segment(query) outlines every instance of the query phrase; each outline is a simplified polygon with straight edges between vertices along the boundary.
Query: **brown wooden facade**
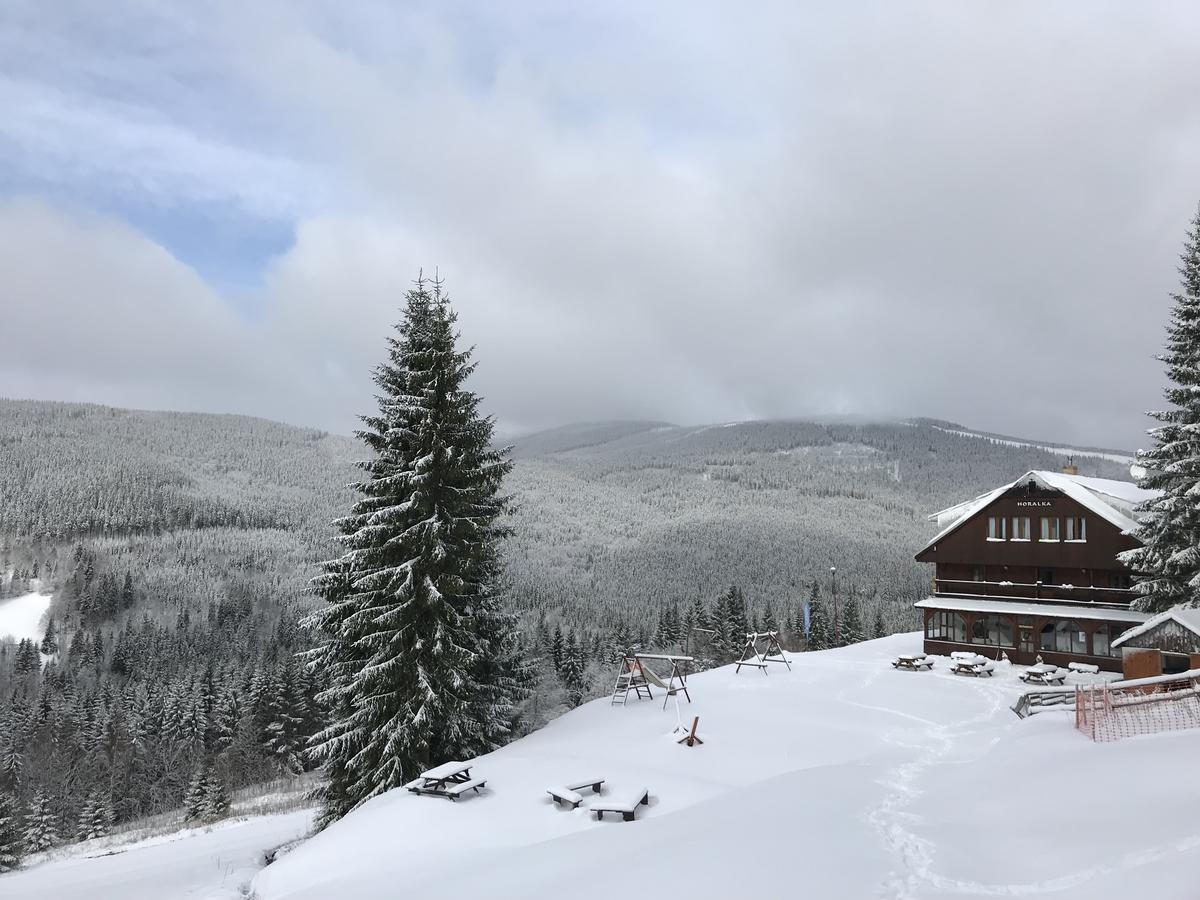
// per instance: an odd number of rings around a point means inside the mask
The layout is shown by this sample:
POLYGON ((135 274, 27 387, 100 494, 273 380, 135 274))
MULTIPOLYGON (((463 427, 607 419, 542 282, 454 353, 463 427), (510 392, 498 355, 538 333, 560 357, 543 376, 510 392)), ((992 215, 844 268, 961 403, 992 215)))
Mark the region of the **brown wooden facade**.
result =
POLYGON ((947 654, 958 650, 974 650, 995 657, 1002 651, 1017 663, 1032 664, 1039 656, 1046 662, 1064 666, 1073 661, 1092 663, 1112 672, 1121 670, 1121 651, 1110 644, 1133 624, 1126 612, 1133 597, 1130 573, 1116 558, 1119 552, 1136 547, 1138 542, 1104 517, 1068 495, 1028 479, 1005 491, 916 555, 917 561, 934 563, 933 598, 942 609, 923 609, 927 653, 947 654))

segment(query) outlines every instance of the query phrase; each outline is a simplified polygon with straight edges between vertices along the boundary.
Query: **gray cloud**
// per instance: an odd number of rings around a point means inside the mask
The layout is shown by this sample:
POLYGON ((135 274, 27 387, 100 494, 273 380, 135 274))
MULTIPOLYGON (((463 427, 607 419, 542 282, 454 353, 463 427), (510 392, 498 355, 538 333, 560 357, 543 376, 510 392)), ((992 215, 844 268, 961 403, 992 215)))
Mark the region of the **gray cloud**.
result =
MULTIPOLYGON (((144 54, 85 35, 80 51, 104 77, 64 84, 32 61, 0 86, 51 105, 21 146, 75 146, 75 157, 130 174, 148 158, 170 175, 154 185, 182 207, 207 194, 272 215, 297 214, 295 246, 265 265, 261 286, 224 296, 143 233, 75 211, 22 199, 0 209, 5 304, 26 338, 0 356, 0 393, 85 398, 105 402, 249 412, 346 430, 371 401, 368 373, 417 267, 439 265, 460 308, 464 337, 479 346, 478 388, 505 424, 528 428, 581 419, 636 416, 695 422, 836 412, 938 416, 1033 437, 1132 447, 1144 443, 1142 409, 1158 405, 1163 376, 1153 357, 1161 343, 1182 233, 1200 198, 1200 14, 1184 6, 1099 4, 974 6, 869 4, 817 12, 770 3, 734 18, 706 6, 605 5, 564 20, 554 4, 405 11, 355 3, 353 11, 258 4, 185 25, 204 52, 179 39, 173 16, 157 23, 170 54, 144 54), (64 139, 64 97, 106 120, 94 154, 64 139), (186 87, 122 85, 120 104, 100 91, 127 58, 142 80, 160 69, 186 87), (271 124, 270 134, 248 127, 253 109, 271 124)), ((68 177, 51 153, 41 180, 68 177)))

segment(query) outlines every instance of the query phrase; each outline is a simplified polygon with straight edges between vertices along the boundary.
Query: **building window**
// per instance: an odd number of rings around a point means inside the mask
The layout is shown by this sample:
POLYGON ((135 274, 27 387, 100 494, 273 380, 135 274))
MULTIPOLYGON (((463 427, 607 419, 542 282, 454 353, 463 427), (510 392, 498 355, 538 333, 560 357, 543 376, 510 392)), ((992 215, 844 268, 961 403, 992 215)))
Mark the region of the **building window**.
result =
POLYGON ((1084 517, 1080 516, 1066 517, 1066 541, 1086 542, 1086 521, 1084 517))
POLYGON ((993 516, 988 518, 988 534, 987 539, 994 541, 1002 541, 1006 539, 1006 517, 993 516))
POLYGON ((1087 655, 1087 641, 1086 634, 1075 621, 1059 621, 1054 627, 1055 637, 1055 651, 1062 653, 1068 653, 1078 655, 1087 655))
POLYGON ((927 623, 926 632, 927 639, 966 643, 966 632, 965 621, 962 616, 957 613, 948 611, 936 611, 930 617, 927 623))
POLYGON ((1013 647, 1013 628, 1011 620, 994 615, 988 615, 977 618, 972 625, 972 643, 1003 647, 1013 647))
POLYGON ((1041 541, 1060 541, 1060 520, 1056 517, 1041 517, 1041 541))
POLYGON ((1040 583, 1047 585, 1055 584, 1055 575, 1053 569, 1042 569, 1039 573, 1039 579, 1040 583))
POLYGON ((1012 517, 1012 540, 1017 541, 1026 541, 1030 540, 1030 517, 1012 517))
POLYGON ((1096 656, 1108 656, 1112 655, 1111 646, 1111 641, 1113 636, 1110 632, 1110 626, 1106 624, 1100 626, 1093 632, 1092 639, 1092 654, 1096 656))

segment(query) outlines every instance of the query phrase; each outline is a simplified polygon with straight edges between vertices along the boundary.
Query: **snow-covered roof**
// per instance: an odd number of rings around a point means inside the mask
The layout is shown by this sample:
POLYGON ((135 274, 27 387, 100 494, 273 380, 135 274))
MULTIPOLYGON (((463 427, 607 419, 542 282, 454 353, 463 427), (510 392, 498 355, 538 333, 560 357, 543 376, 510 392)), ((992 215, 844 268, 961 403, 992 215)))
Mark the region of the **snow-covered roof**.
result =
POLYGON ((1047 489, 1058 490, 1114 525, 1123 533, 1131 533, 1136 529, 1135 508, 1141 503, 1156 496, 1158 492, 1141 488, 1131 482, 1067 474, 1043 470, 1031 470, 1012 482, 928 516, 942 528, 921 550, 928 549, 1007 491, 1018 485, 1032 481, 1047 489))
POLYGON ((1113 647, 1118 646, 1133 638, 1146 633, 1156 628, 1165 622, 1172 621, 1200 636, 1200 608, 1175 607, 1153 616, 1139 626, 1123 633, 1119 638, 1113 641, 1113 647))
POLYGON ((971 612, 995 613, 1025 616, 1043 616, 1140 624, 1147 620, 1148 614, 1130 609, 1117 609, 1078 604, 1031 603, 1018 601, 996 600, 985 598, 957 598, 932 596, 914 603, 915 608, 971 612))

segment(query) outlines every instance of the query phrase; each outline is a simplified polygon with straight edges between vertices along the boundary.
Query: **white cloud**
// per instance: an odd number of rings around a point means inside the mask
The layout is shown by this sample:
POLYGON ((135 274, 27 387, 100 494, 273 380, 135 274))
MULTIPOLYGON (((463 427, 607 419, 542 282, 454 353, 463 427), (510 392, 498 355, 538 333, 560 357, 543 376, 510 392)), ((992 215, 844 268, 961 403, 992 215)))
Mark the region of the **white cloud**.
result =
POLYGON ((31 63, 0 83, 16 112, 0 130, 48 183, 115 177, 123 190, 159 194, 167 204, 214 203, 296 221, 296 245, 269 266, 252 296, 222 297, 142 234, 25 202, 5 209, 24 322, 41 343, 0 363, 0 393, 14 393, 38 375, 55 390, 112 402, 245 411, 345 429, 370 400, 368 373, 417 267, 441 266, 480 356, 479 387, 504 421, 529 425, 620 415, 698 421, 844 410, 936 415, 1039 437, 1137 445, 1143 408, 1157 404, 1159 347, 1182 229, 1200 197, 1196 39, 1200 16, 1179 7, 1086 6, 1059 13, 1035 5, 990 9, 917 6, 811 11, 771 4, 735 17, 701 4, 675 8, 606 4, 564 19, 552 5, 393 8, 386 3, 341 7, 252 4, 197 20, 156 19, 151 50, 90 38, 81 52, 88 76, 64 80, 31 63), (123 348, 119 322, 138 323, 157 348, 123 348), (205 351, 224 359, 220 372, 196 368, 205 351), (114 346, 93 347, 85 328, 112 334, 114 346), (93 307, 106 322, 71 315, 72 302, 93 307), (152 378, 131 379, 122 352, 152 378), (71 258, 74 282, 54 267, 71 258))

